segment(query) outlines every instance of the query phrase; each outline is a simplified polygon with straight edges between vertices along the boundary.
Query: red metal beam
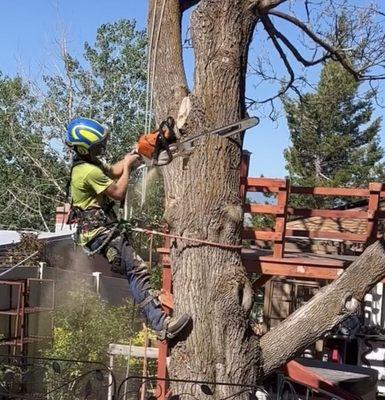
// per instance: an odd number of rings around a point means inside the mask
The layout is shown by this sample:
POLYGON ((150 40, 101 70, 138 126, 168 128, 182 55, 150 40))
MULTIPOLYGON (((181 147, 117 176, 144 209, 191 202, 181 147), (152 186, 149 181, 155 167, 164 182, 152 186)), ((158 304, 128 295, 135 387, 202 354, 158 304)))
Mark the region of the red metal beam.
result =
POLYGON ((280 234, 273 231, 261 231, 245 228, 242 232, 242 237, 243 239, 256 240, 261 240, 265 241, 274 240, 279 240, 281 236, 280 234))
POLYGON ((249 203, 244 205, 244 212, 254 213, 269 214, 277 215, 278 214, 283 214, 285 208, 282 206, 274 205, 270 205, 253 203, 249 203))
MULTIPOLYGON (((321 231, 317 231, 294 229, 286 229, 286 237, 294 237, 314 239, 337 240, 354 242, 361 243, 365 243, 367 236, 364 234, 358 234, 347 232, 321 231)), ((280 234, 276 232, 272 231, 262 231, 245 228, 242 233, 242 239, 256 240, 269 241, 273 240, 274 241, 280 239, 280 234)))
POLYGON ((282 179, 259 178, 251 178, 241 178, 241 184, 246 185, 248 192, 269 192, 274 193, 278 192, 280 188, 285 188, 286 181, 282 179))
POLYGON ((330 258, 287 257, 280 258, 272 256, 261 256, 251 251, 245 251, 242 252, 242 261, 245 268, 248 273, 257 273, 268 276, 283 276, 310 279, 322 279, 335 280, 351 262, 344 260, 338 260, 330 258))
POLYGON ((252 285, 252 289, 255 291, 259 288, 265 285, 272 277, 271 275, 261 275, 252 285))
POLYGON ((347 241, 362 243, 365 243, 366 239, 366 234, 359 234, 347 232, 322 231, 315 231, 291 229, 286 229, 286 236, 299 237, 307 238, 312 239, 327 239, 347 241))
MULTIPOLYGON (((168 346, 167 341, 158 341, 158 347, 159 351, 157 367, 157 377, 160 378, 157 385, 157 390, 156 395, 158 399, 164 400, 168 388, 165 380, 168 374, 167 371, 167 365, 166 361, 168 354, 168 346)), ((163 281, 162 289, 166 292, 172 294, 172 276, 169 258, 170 238, 165 238, 164 244, 164 248, 158 250, 159 253, 162 254, 162 261, 163 265, 162 272, 162 283, 163 281), (164 262, 166 257, 168 262, 164 262)), ((163 306, 164 311, 168 314, 170 313, 171 309, 163 306)))
POLYGON ((285 245, 285 240, 286 224, 287 214, 288 194, 289 184, 288 180, 285 180, 285 187, 280 187, 278 192, 277 199, 277 205, 283 209, 281 213, 276 215, 274 229, 275 233, 280 235, 280 237, 274 241, 273 250, 273 257, 283 257, 284 253, 285 245))
MULTIPOLYGON (((352 263, 350 261, 344 260, 331 258, 327 257, 323 258, 324 257, 313 257, 315 258, 307 257, 290 257, 276 258, 269 256, 258 256, 258 260, 261 262, 268 262, 280 264, 297 265, 303 265, 319 267, 340 268, 345 268, 352 263)), ((246 258, 250 259, 250 256, 243 255, 244 260, 246 258)))
POLYGON ((380 206, 380 192, 382 188, 382 185, 377 183, 370 183, 369 186, 370 194, 368 204, 368 208, 369 214, 368 212, 367 231, 367 240, 366 245, 369 245, 377 240, 379 224, 378 218, 376 218, 376 214, 380 206))
POLYGON ((337 279, 339 275, 343 272, 343 269, 330 268, 326 267, 315 267, 304 265, 296 265, 280 264, 265 262, 261 262, 260 267, 262 274, 266 275, 275 276, 281 276, 301 278, 324 279, 329 280, 333 280, 337 279))

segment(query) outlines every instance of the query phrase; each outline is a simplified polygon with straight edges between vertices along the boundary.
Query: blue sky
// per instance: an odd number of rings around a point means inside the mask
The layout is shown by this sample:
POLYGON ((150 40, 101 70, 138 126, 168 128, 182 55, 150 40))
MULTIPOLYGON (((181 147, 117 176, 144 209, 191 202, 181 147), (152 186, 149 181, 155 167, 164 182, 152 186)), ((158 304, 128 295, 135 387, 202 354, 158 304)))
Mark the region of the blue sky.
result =
MULTIPOLYGON (((42 66, 48 66, 52 69, 57 62, 58 48, 57 42, 64 34, 67 40, 69 52, 77 56, 81 56, 84 41, 93 42, 97 28, 103 23, 115 21, 122 18, 136 19, 140 29, 146 26, 147 1, 128 0, 0 0, 0 13, 2 20, 0 27, 0 69, 5 75, 13 76, 19 73, 35 80, 39 81, 44 70, 42 66)), ((262 118, 259 126, 246 134, 245 148, 252 152, 252 157, 250 175, 255 176, 263 175, 269 177, 283 177, 286 173, 284 166, 283 151, 289 144, 289 136, 284 116, 275 123, 266 118, 262 118)), ((191 51, 186 50, 186 66, 190 76, 193 71, 191 51)), ((252 45, 251 59, 258 53, 260 42, 255 41, 252 45)), ((247 92, 251 98, 255 90, 251 77, 247 92)), ((277 65, 278 72, 282 71, 279 60, 276 55, 272 53, 271 58, 277 65)), ((381 134, 382 143, 385 147, 385 131, 383 127, 381 134)), ((273 88, 265 85, 266 94, 272 93, 273 88)), ((316 81, 317 70, 310 73, 311 78, 316 81)), ((295 32, 289 28, 286 32, 294 38, 295 32)), ((378 108, 376 115, 381 115, 384 111, 378 108)), ((188 14, 184 20, 184 27, 188 22, 188 14)), ((259 115, 259 111, 254 114, 259 115)))

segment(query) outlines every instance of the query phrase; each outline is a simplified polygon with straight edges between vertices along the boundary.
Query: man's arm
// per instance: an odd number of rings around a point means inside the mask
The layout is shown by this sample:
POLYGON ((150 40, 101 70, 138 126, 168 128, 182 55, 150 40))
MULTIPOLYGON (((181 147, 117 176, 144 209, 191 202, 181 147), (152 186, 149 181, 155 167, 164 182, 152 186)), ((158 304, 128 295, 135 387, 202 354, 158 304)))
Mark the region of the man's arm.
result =
POLYGON ((108 171, 108 175, 109 175, 113 178, 120 178, 123 173, 124 167, 124 160, 126 159, 123 159, 114 164, 109 166, 108 171))
MULTIPOLYGON (((119 201, 124 199, 129 180, 129 177, 132 165, 141 157, 136 154, 127 154, 124 159, 118 162, 118 163, 111 167, 111 171, 115 165, 121 164, 120 169, 121 167, 121 173, 117 176, 118 180, 107 187, 104 193, 109 197, 115 200, 119 200, 119 201)), ((112 175, 114 173, 110 172, 112 175)))
MULTIPOLYGON (((108 169, 108 175, 109 175, 113 178, 120 178, 120 177, 123 173, 125 161, 125 158, 123 158, 123 159, 114 164, 109 166, 108 169)), ((125 157, 133 155, 137 155, 137 153, 133 151, 129 153, 127 153, 125 157)), ((136 161, 138 158, 135 160, 136 161)))

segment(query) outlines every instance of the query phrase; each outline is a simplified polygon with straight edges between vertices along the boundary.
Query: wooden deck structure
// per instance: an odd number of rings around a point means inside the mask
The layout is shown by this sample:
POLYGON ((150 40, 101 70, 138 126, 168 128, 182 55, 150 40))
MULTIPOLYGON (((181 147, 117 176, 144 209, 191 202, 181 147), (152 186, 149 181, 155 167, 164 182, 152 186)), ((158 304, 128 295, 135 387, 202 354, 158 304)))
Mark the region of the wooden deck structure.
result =
MULTIPOLYGON (((264 285, 274 276, 287 277, 314 280, 335 280, 349 266, 356 256, 340 254, 328 254, 322 255, 309 252, 286 252, 285 247, 290 239, 300 239, 312 241, 325 240, 341 242, 351 244, 359 244, 362 248, 373 242, 378 238, 381 221, 385 219, 385 210, 380 209, 381 200, 385 198, 385 186, 381 183, 371 183, 367 188, 303 187, 290 185, 289 181, 285 179, 258 178, 248 177, 249 169, 250 153, 244 152, 240 168, 240 196, 243 202, 243 211, 251 215, 264 214, 273 216, 275 221, 273 230, 258 230, 244 227, 241 238, 252 243, 263 242, 268 245, 266 249, 253 245, 243 249, 241 253, 244 266, 249 273, 259 274, 259 278, 253 284, 254 289, 264 285), (366 200, 365 206, 358 209, 298 209, 289 207, 290 196, 294 195, 325 196, 366 200), (315 218, 337 221, 359 221, 360 226, 364 228, 358 233, 348 229, 343 229, 339 231, 335 229, 294 229, 289 225, 294 218, 315 218), (247 202, 247 194, 257 192, 271 195, 275 201, 268 204, 254 203, 247 202)), ((163 267, 163 290, 172 293, 172 278, 169 255, 169 244, 165 242, 164 247, 158 250, 162 257, 163 267)), ((159 347, 158 374, 159 378, 167 378, 166 362, 168 351, 166 342, 160 342, 159 347)), ((165 381, 160 381, 162 393, 167 393, 165 381)), ((290 373, 291 369, 286 367, 286 372, 290 373)), ((166 308, 167 313, 172 309, 166 308)))

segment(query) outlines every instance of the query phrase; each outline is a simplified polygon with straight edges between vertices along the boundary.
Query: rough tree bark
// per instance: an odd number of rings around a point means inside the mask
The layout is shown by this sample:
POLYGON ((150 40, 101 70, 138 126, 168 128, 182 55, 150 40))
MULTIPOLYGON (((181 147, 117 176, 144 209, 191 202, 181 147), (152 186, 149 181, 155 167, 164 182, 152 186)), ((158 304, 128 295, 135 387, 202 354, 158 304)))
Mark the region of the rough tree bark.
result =
MULTIPOLYGON (((366 291, 385 274, 385 258, 382 241, 375 244, 337 281, 323 290, 306 306, 259 340, 250 329, 248 319, 253 297, 250 284, 242 265, 239 252, 231 249, 193 244, 178 240, 172 243, 171 254, 175 310, 176 314, 187 313, 192 316, 193 324, 185 339, 177 343, 172 350, 171 374, 173 378, 255 384, 258 378, 278 367, 351 313, 366 291)), ((190 135, 229 123, 245 116, 244 94, 248 47, 258 16, 254 6, 259 2, 248 0, 201 0, 192 14, 190 27, 195 56, 195 70, 194 89, 189 93, 182 61, 181 12, 178 0, 151 0, 149 10, 149 27, 154 26, 155 39, 160 18, 162 23, 158 41, 153 41, 153 52, 155 115, 157 123, 168 115, 176 116, 184 96, 189 96, 191 109, 183 129, 183 134, 190 135), (152 19, 154 14, 157 18, 153 26, 152 19)), ((242 144, 242 136, 234 140, 212 137, 205 139, 186 162, 179 158, 163 169, 166 193, 166 208, 165 217, 172 233, 228 244, 239 244, 242 219, 242 211, 239 197, 239 167, 242 144)), ((221 386, 215 389, 214 398, 223 398, 240 389, 221 386)), ((276 6, 283 1, 265 0, 261 2, 261 9, 266 10, 276 6)), ((179 386, 173 392, 189 392, 200 398, 194 387, 179 386)))

